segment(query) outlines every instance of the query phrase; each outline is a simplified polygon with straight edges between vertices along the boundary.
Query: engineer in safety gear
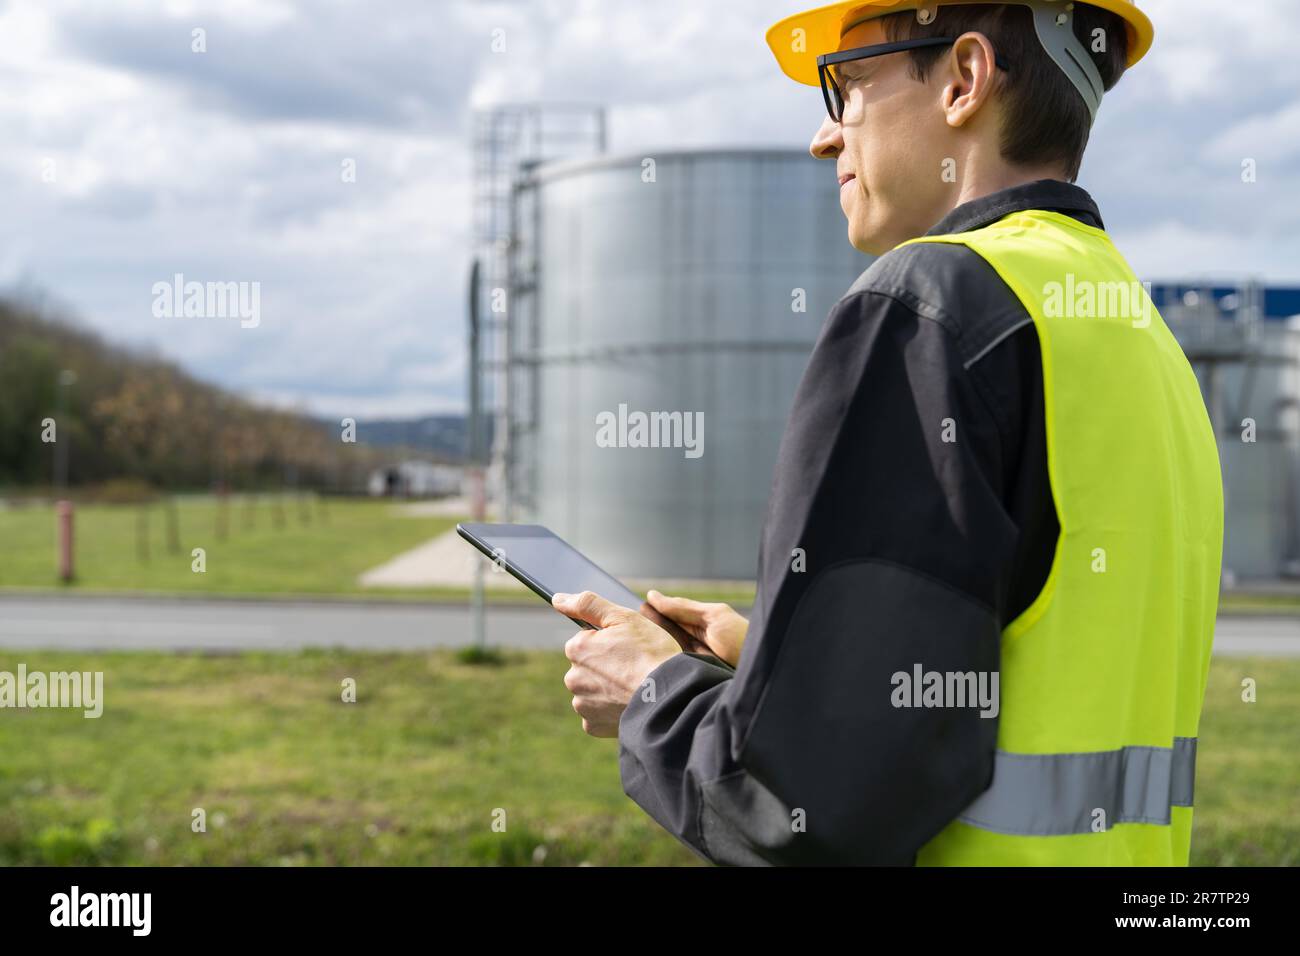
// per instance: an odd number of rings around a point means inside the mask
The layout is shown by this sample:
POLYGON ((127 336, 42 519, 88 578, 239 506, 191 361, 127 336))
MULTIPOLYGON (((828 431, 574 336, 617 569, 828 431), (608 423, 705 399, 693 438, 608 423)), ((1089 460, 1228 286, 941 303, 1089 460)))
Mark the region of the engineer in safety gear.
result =
POLYGON ((747 621, 730 608, 651 593, 648 601, 695 639, 681 645, 646 617, 588 594, 555 596, 557 609, 596 626, 569 641, 567 685, 587 733, 618 738, 622 787, 647 813, 699 855, 718 864, 1187 865, 1189 855, 1197 738, 1217 606, 1223 529, 1222 489, 1215 438, 1193 371, 1143 287, 1105 231, 1101 209, 1076 181, 1097 110, 1152 44, 1152 24, 1130 0, 973 2, 842 2, 792 15, 771 27, 766 40, 784 74, 807 87, 809 118, 821 113, 810 151, 838 181, 849 243, 876 258, 830 311, 815 344, 782 440, 759 550, 756 602, 747 621))

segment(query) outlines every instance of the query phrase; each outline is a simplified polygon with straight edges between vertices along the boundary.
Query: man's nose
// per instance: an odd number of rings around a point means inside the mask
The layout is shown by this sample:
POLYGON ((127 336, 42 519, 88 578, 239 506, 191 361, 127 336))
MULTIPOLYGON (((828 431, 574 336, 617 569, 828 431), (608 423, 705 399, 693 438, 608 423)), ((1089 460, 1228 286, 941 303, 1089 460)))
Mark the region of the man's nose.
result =
POLYGON ((841 124, 834 122, 828 115, 824 120, 814 136, 810 145, 810 154, 816 159, 836 159, 844 147, 841 124))

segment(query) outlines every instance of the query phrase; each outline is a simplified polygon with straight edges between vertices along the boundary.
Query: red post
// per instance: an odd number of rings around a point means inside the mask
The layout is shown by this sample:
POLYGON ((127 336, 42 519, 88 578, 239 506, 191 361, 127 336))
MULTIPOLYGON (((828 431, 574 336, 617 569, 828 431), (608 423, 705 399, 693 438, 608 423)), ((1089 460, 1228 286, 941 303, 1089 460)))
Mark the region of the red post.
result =
POLYGON ((58 526, 59 550, 59 577, 64 582, 71 582, 74 576, 74 534, 73 505, 70 500, 60 500, 56 506, 58 526))
POLYGON ((471 515, 475 521, 480 522, 485 521, 486 507, 485 471, 480 467, 473 467, 471 471, 471 515))

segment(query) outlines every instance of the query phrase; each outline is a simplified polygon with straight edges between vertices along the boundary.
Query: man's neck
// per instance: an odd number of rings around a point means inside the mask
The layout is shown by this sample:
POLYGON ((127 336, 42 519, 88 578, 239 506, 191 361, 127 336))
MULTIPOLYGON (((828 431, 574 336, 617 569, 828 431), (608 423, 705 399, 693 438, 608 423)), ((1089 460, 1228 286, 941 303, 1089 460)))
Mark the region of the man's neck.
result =
POLYGON ((998 165, 990 169, 973 169, 970 174, 959 182, 957 196, 951 207, 944 214, 963 204, 1006 189, 1042 180, 1069 181, 1063 169, 1056 165, 1045 165, 1030 167, 998 165))

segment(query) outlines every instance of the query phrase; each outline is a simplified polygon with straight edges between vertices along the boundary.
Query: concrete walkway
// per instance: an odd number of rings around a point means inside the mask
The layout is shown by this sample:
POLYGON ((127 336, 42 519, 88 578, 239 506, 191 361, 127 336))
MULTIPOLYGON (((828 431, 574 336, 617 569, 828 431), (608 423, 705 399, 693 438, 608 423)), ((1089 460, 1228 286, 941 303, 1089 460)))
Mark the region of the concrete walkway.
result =
MULTIPOLYGON (((429 541, 363 573, 358 580, 363 587, 392 588, 448 587, 465 588, 472 585, 475 563, 482 563, 485 570, 483 577, 485 587, 497 591, 511 591, 526 595, 527 589, 463 540, 454 528, 429 541)), ((652 587, 669 594, 703 587, 725 592, 751 590, 753 581, 713 580, 628 579, 626 584, 643 593, 652 587)))
POLYGON ((415 548, 402 553, 382 564, 363 573, 358 582, 365 587, 404 588, 429 587, 469 587, 473 583, 475 565, 482 564, 484 568, 483 581, 486 588, 527 594, 528 590, 508 573, 504 573, 463 539, 454 528, 415 548))

